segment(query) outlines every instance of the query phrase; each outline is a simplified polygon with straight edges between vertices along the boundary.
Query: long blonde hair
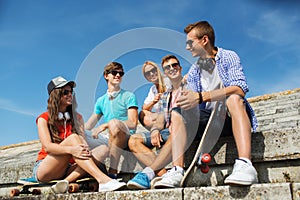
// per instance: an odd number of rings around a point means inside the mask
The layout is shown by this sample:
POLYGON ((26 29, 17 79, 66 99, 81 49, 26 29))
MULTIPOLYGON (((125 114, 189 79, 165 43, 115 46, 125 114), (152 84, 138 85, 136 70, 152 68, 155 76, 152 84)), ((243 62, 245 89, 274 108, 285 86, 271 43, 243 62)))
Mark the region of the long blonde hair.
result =
MULTIPOLYGON (((161 72, 157 64, 151 61, 146 61, 143 65, 142 70, 144 77, 145 75, 145 67, 148 65, 150 65, 156 68, 158 76, 158 85, 156 85, 157 91, 158 89, 158 93, 162 93, 166 92, 166 85, 165 85, 163 77, 161 72)), ((145 78, 147 79, 146 76, 145 78)))

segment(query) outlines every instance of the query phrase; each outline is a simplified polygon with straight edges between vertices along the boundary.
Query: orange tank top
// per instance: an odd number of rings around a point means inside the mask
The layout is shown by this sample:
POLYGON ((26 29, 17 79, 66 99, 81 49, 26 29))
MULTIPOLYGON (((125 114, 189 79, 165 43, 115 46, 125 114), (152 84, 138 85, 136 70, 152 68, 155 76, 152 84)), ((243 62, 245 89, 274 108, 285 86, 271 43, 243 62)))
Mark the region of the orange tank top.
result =
MULTIPOLYGON (((58 126, 59 136, 63 140, 72 134, 72 126, 71 124, 67 122, 66 125, 66 133, 63 125, 58 126)), ((42 147, 40 151, 38 152, 37 161, 44 159, 48 154, 46 150, 42 147)), ((37 117, 36 122, 37 123, 38 123, 38 119, 41 118, 45 119, 48 123, 49 117, 49 113, 47 112, 45 112, 43 113, 37 117)), ((72 164, 75 163, 74 159, 70 159, 70 163, 72 164)))

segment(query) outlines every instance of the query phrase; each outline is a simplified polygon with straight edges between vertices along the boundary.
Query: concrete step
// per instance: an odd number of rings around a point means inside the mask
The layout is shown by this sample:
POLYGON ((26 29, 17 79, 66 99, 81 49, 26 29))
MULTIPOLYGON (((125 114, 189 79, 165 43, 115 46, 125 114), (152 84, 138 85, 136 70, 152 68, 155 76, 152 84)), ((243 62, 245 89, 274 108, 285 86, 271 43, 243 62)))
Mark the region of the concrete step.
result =
MULTIPOLYGON (((281 182, 285 182, 287 174, 291 181, 300 182, 300 147, 299 143, 300 139, 299 129, 292 129, 294 128, 276 132, 273 131, 261 133, 257 133, 253 135, 252 149, 253 163, 258 172, 260 182, 264 183, 281 182)), ((18 147, 3 149, 0 152, 0 160, 2 164, 0 167, 1 178, 0 183, 16 182, 19 178, 30 177, 32 173, 33 164, 36 158, 40 145, 36 140, 27 144, 19 145, 18 147)), ((234 160, 238 156, 234 142, 233 137, 225 137, 220 139, 211 153, 212 157, 212 161, 210 164, 211 170, 203 181, 198 181, 197 175, 195 176, 196 184, 191 186, 212 185, 219 185, 231 170, 234 160)), ((119 167, 119 171, 125 172, 124 179, 128 179, 132 177, 132 173, 142 170, 142 166, 137 161, 135 157, 129 152, 125 152, 126 156, 122 157, 119 167)), ((192 149, 186 153, 186 167, 188 167, 190 162, 193 158, 193 153, 197 147, 195 143, 192 149)), ((202 176, 202 172, 199 172, 200 176, 202 176)), ((108 158, 106 162, 108 166, 108 158)))
MULTIPOLYGON (((214 158, 210 164, 211 169, 208 174, 203 174, 198 170, 194 177, 188 184, 188 188, 180 188, 169 190, 122 191, 118 192, 57 195, 47 194, 35 197, 31 196, 25 196, 19 198, 48 199, 112 199, 135 199, 139 198, 151 199, 156 198, 191 199, 282 199, 300 199, 300 147, 299 143, 300 139, 300 88, 295 90, 287 91, 248 99, 255 111, 257 116, 259 125, 258 132, 253 134, 252 147, 252 151, 253 163, 257 170, 260 184, 257 184, 250 187, 238 188, 223 186, 223 181, 226 176, 231 173, 234 160, 237 156, 237 153, 233 137, 227 137, 221 138, 211 153, 214 158)), ((6 194, 10 190, 9 183, 17 181, 19 178, 30 177, 37 153, 41 146, 38 141, 32 141, 28 142, 4 147, 0 147, 0 199, 7 198, 6 194)), ((124 181, 128 181, 134 174, 143 168, 131 153, 125 152, 118 168, 122 173, 124 181)), ((197 147, 195 143, 193 147, 186 154, 186 168, 192 159, 193 153, 197 147)), ((168 167, 172 167, 169 163, 168 167)))
POLYGON ((296 89, 272 94, 267 94, 262 96, 250 98, 248 100, 255 111, 259 124, 258 130, 259 132, 279 129, 295 127, 299 127, 300 121, 300 88, 296 89))
MULTIPOLYGON (((22 195, 18 197, 11 198, 8 196, 1 195, 0 200, 7 199, 30 199, 34 200, 73 199, 85 199, 89 200, 98 199, 114 200, 115 199, 122 200, 149 199, 150 200, 157 199, 190 200, 191 199, 204 200, 211 199, 215 200, 234 199, 252 200, 255 199, 278 200, 300 200, 300 183, 269 183, 267 184, 255 184, 249 187, 234 187, 228 186, 206 187, 193 187, 170 189, 144 190, 131 191, 129 190, 110 192, 77 193, 67 194, 61 194, 57 195, 50 193, 39 195, 22 195)), ((1 188, 0 191, 1 194, 1 188)))

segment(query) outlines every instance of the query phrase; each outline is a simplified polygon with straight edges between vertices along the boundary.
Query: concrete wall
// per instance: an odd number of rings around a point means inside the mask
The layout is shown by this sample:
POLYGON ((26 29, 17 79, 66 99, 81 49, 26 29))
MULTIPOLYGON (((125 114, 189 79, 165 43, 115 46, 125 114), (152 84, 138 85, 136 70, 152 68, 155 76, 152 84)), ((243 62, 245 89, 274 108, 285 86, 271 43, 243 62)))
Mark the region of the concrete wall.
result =
MULTIPOLYGON (((255 184, 250 187, 236 188, 223 185, 223 180, 231 171, 234 160, 237 156, 236 148, 232 137, 227 137, 221 138, 211 153, 213 156, 213 160, 210 166, 211 170, 208 174, 204 174, 198 171, 189 183, 187 188, 179 188, 171 190, 117 191, 119 192, 101 193, 70 194, 59 196, 51 194, 46 194, 33 198, 44 199, 52 199, 56 198, 67 199, 108 199, 135 199, 139 198, 150 199, 160 198, 164 197, 168 199, 267 199, 300 199, 300 147, 299 143, 300 139, 300 89, 296 89, 252 98, 248 99, 255 111, 258 119, 259 125, 257 133, 253 134, 252 149, 253 163, 257 170, 260 184, 255 184)), ((5 199, 10 187, 10 183, 22 178, 31 176, 32 167, 41 144, 37 141, 29 141, 29 142, 7 146, 0 147, 0 199, 5 199)), ((123 157, 119 167, 119 171, 132 172, 140 171, 142 167, 133 156, 126 152, 127 156, 123 157)), ((191 160, 193 149, 186 153, 186 167, 191 160)), ((130 173, 124 173, 124 180, 127 180, 134 175, 130 173)))

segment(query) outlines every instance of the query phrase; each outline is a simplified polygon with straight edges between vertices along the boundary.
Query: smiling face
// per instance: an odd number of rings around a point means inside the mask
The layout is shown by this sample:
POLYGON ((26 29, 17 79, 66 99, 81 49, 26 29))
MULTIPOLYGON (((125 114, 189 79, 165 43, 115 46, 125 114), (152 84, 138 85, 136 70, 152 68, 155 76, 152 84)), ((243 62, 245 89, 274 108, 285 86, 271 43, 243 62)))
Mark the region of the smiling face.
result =
POLYGON ((113 70, 109 72, 105 75, 105 79, 107 80, 108 84, 117 85, 119 85, 120 84, 122 80, 122 75, 123 77, 124 73, 122 69, 115 69, 117 70, 113 70))
POLYGON ((179 64, 178 60, 174 58, 170 58, 172 59, 167 60, 164 62, 162 64, 164 72, 169 79, 172 80, 176 79, 182 76, 181 75, 182 68, 179 64))
POLYGON ((156 67, 150 64, 147 64, 144 68, 144 75, 145 77, 148 81, 153 83, 156 84, 158 83, 158 72, 156 67))
POLYGON ((72 105, 73 99, 73 88, 69 85, 67 85, 63 87, 62 90, 61 103, 59 104, 63 107, 66 107, 70 105, 72 105))
POLYGON ((118 89, 122 80, 122 76, 124 75, 123 67, 120 63, 114 62, 110 62, 105 68, 103 73, 104 77, 108 84, 109 89, 109 91, 111 87, 116 87, 114 88, 118 89))

